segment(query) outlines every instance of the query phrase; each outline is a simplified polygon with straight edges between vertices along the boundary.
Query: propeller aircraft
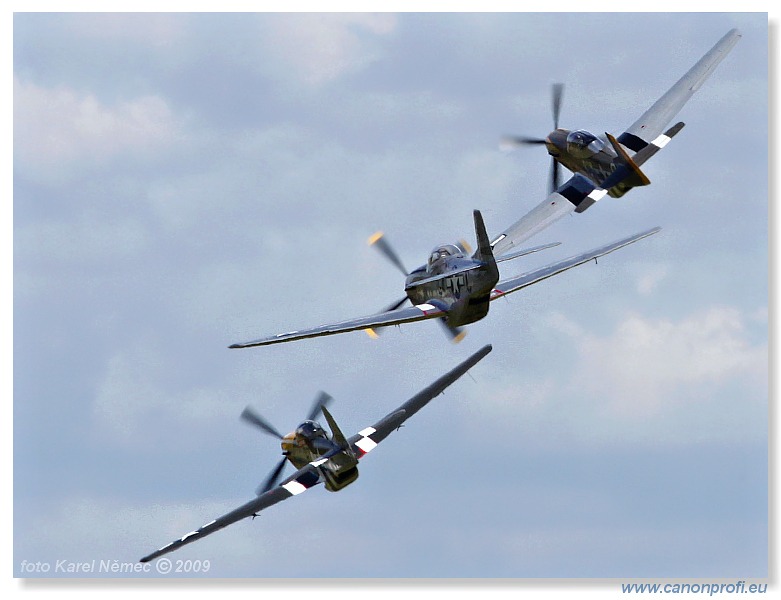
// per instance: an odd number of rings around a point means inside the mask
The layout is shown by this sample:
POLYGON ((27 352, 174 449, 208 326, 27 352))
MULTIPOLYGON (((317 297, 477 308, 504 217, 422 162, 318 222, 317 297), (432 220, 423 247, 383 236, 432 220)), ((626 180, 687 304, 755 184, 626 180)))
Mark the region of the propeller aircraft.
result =
POLYGON ((371 336, 379 328, 435 318, 440 319, 454 340, 459 341, 463 336, 462 326, 478 321, 487 315, 491 301, 600 257, 658 232, 658 227, 628 237, 592 250, 499 282, 498 263, 547 248, 554 244, 519 251, 509 254, 495 255, 494 245, 490 243, 480 211, 474 210, 474 222, 478 247, 473 255, 468 257, 462 243, 441 245, 433 250, 426 264, 408 273, 400 260, 381 234, 377 234, 370 240, 406 275, 405 288, 406 296, 379 313, 364 317, 270 336, 248 342, 232 344, 229 348, 243 348, 268 345, 365 329, 371 336), (408 299, 413 306, 400 308, 408 299))
POLYGON ((406 421, 491 352, 492 346, 487 344, 464 361, 371 426, 363 429, 348 439, 345 438, 326 406, 331 397, 323 393, 317 398, 307 418, 292 432, 283 436, 267 421, 248 407, 241 415, 242 419, 281 440, 283 458, 259 488, 255 499, 183 536, 142 558, 139 562, 148 562, 245 518, 258 516, 259 512, 293 496, 297 495, 320 483, 329 491, 338 491, 357 480, 359 459, 371 451, 391 433, 401 427, 406 421), (287 461, 294 465, 297 471, 276 485, 287 461), (314 420, 322 412, 331 431, 330 435, 314 420))
POLYGON ((503 139, 501 146, 506 149, 528 145, 544 145, 552 159, 547 198, 494 240, 494 252, 499 253, 506 252, 567 214, 583 212, 606 195, 618 198, 634 187, 647 185, 651 182, 639 167, 668 144, 685 126, 682 121, 668 128, 672 120, 738 42, 741 36, 737 29, 731 29, 679 80, 627 129, 616 138, 607 132, 603 138, 584 130, 569 130, 558 127, 563 91, 563 84, 553 85, 552 108, 554 129, 545 139, 522 136, 508 136, 503 139), (560 183, 560 164, 575 173, 567 182, 560 183))

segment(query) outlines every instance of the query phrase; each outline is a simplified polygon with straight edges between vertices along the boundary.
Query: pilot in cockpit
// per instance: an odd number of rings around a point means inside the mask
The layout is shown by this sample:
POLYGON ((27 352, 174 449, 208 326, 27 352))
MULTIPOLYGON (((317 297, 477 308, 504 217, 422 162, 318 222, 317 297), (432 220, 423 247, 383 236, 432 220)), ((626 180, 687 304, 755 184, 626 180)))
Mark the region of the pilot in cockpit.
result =
POLYGON ((429 258, 427 266, 427 270, 429 273, 436 272, 443 264, 445 259, 450 256, 454 256, 461 253, 456 246, 447 244, 449 245, 443 245, 438 247, 433 250, 429 258))
POLYGON ((605 146, 604 142, 589 132, 584 130, 575 130, 569 132, 566 138, 567 148, 568 152, 572 155, 579 158, 586 158, 601 151, 605 146))
POLYGON ((317 437, 325 437, 325 432, 321 426, 316 421, 308 420, 300 424, 296 431, 297 436, 300 436, 307 440, 311 440, 317 437))

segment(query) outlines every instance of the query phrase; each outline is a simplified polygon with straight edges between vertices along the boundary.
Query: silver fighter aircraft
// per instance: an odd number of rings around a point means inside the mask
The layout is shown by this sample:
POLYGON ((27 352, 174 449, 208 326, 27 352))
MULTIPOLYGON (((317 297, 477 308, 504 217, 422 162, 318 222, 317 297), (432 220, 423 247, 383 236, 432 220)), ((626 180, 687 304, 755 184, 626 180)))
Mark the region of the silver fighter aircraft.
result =
POLYGON ((552 102, 554 129, 546 138, 505 137, 501 147, 510 148, 522 145, 544 145, 552 158, 551 174, 548 197, 493 241, 493 250, 498 255, 514 248, 567 214, 583 212, 606 195, 618 198, 634 187, 648 185, 651 181, 639 168, 685 127, 682 121, 668 128, 673 119, 693 95, 703 84, 740 39, 741 35, 736 28, 726 34, 682 77, 635 122, 616 138, 607 132, 604 139, 584 130, 570 130, 559 128, 559 117, 563 88, 561 84, 554 85, 552 102), (575 174, 563 185, 559 180, 559 164, 575 174))
POLYGON ((329 491, 339 491, 358 478, 358 461, 422 408, 491 352, 492 347, 487 345, 371 426, 346 439, 325 406, 331 397, 323 393, 317 398, 308 417, 292 432, 283 436, 263 418, 248 407, 241 415, 244 420, 265 432, 281 440, 283 458, 257 490, 257 497, 228 513, 190 532, 142 558, 140 562, 148 562, 245 518, 258 516, 259 512, 293 496, 297 495, 320 483, 329 491), (278 480, 287 461, 292 463, 297 471, 277 485, 278 480), (331 436, 314 419, 322 412, 331 431, 331 436))
POLYGON ((435 318, 440 319, 456 342, 464 336, 461 327, 479 320, 487 315, 491 301, 590 261, 658 232, 658 227, 628 237, 592 250, 500 282, 497 264, 550 246, 544 246, 496 256, 489 241, 481 214, 475 209, 474 218, 478 249, 469 257, 461 244, 448 244, 439 246, 432 251, 427 264, 407 273, 398 257, 380 235, 372 241, 406 274, 405 289, 406 296, 380 313, 359 318, 270 336, 247 342, 233 344, 229 348, 243 348, 267 345, 358 330, 366 330, 371 334, 378 328, 435 318), (400 308, 408 299, 413 306, 400 308))

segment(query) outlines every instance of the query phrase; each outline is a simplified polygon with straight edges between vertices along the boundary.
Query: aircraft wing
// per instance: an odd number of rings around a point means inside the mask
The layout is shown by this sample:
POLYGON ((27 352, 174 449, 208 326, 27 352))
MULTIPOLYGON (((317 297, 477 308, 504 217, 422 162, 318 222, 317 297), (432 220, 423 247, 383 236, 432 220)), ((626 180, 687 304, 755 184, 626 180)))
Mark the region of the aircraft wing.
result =
POLYGON ((362 430, 357 434, 351 437, 348 441, 357 457, 361 457, 373 449, 392 432, 400 427, 408 419, 441 393, 493 350, 491 345, 486 345, 456 367, 408 400, 398 408, 381 419, 371 426, 362 430))
POLYGON ((607 194, 606 190, 598 187, 583 175, 576 174, 534 208, 505 230, 495 239, 491 243, 493 253, 498 261, 502 260, 504 255, 520 245, 537 233, 548 227, 566 215, 576 212, 581 212, 599 200, 607 194))
POLYGON ((243 348, 268 345, 307 338, 330 335, 357 330, 376 328, 435 318, 443 315, 444 311, 431 304, 426 303, 405 308, 383 312, 368 316, 332 324, 318 326, 313 328, 283 333, 248 342, 232 344, 229 348, 243 348))
MULTIPOLYGON (((328 459, 328 454, 308 464, 274 488, 228 513, 190 532, 146 556, 140 562, 148 562, 245 518, 257 515, 261 511, 288 498, 299 494, 319 483, 321 479, 318 467, 328 459)), ((492 351, 492 345, 486 345, 460 364, 373 425, 352 436, 348 441, 356 457, 360 458, 374 448, 394 430, 458 379, 483 358, 492 351)), ((339 448, 334 452, 342 452, 339 448)))
POLYGON ((622 134, 618 137, 618 141, 625 146, 636 152, 641 150, 660 136, 679 111, 707 79, 740 39, 741 35, 737 29, 732 29, 726 34, 677 82, 660 98, 632 125, 622 134))
POLYGON ((612 252, 649 236, 656 234, 662 228, 656 227, 649 230, 628 237, 592 250, 548 265, 522 275, 499 282, 491 293, 491 301, 548 278, 612 252))
POLYGON ((228 513, 190 532, 161 548, 142 558, 139 562, 148 562, 152 560, 217 531, 242 519, 253 516, 265 509, 281 501, 303 492, 320 482, 320 475, 314 463, 310 463, 285 480, 281 484, 228 513))

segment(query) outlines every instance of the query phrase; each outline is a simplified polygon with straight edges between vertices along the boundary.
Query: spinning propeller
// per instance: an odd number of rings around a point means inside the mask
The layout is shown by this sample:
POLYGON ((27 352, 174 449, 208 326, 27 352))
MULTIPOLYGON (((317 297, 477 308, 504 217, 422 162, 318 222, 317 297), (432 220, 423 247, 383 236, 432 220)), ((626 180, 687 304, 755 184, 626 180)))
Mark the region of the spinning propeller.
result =
MULTIPOLYGON (((523 136, 505 136, 502 140, 500 146, 504 149, 510 150, 520 146, 531 145, 543 145, 547 144, 547 140, 543 138, 535 138, 523 136)), ((554 130, 559 129, 559 118, 563 93, 563 83, 557 83, 552 85, 552 111, 554 130)), ((555 191, 561 184, 559 170, 559 164, 555 157, 552 160, 549 183, 549 193, 555 191)))
MULTIPOLYGON (((241 414, 241 419, 254 426, 266 433, 281 440, 285 437, 265 419, 256 412, 248 405, 241 414)), ((284 468, 288 458, 284 457, 275 467, 260 486, 256 489, 256 495, 261 495, 275 486, 284 468)), ((323 406, 332 400, 331 396, 324 392, 321 392, 316 398, 305 420, 316 420, 322 411, 323 406)))
MULTIPOLYGON (((376 248, 393 264, 402 272, 405 277, 409 275, 408 271, 393 248, 386 240, 382 231, 378 231, 369 238, 367 243, 376 248)), ((386 312, 398 309, 408 300, 407 295, 401 299, 383 308, 380 312, 386 312)), ((374 338, 378 338, 382 328, 370 328, 365 330, 370 337, 374 338)))
MULTIPOLYGON (((386 240, 382 231, 378 231, 368 239, 368 244, 375 247, 406 276, 410 275, 408 271, 393 248, 386 240)), ((444 327, 451 340, 455 343, 460 342, 466 334, 466 331, 458 327, 452 327, 448 325, 445 318, 437 319, 444 327)), ((395 302, 384 308, 381 312, 388 312, 399 308, 409 299, 406 295, 405 297, 395 302)), ((466 240, 462 239, 455 245, 465 254, 471 254, 472 249, 466 240)), ((370 337, 377 338, 381 332, 382 328, 378 327, 376 328, 370 328, 365 330, 370 337)))

